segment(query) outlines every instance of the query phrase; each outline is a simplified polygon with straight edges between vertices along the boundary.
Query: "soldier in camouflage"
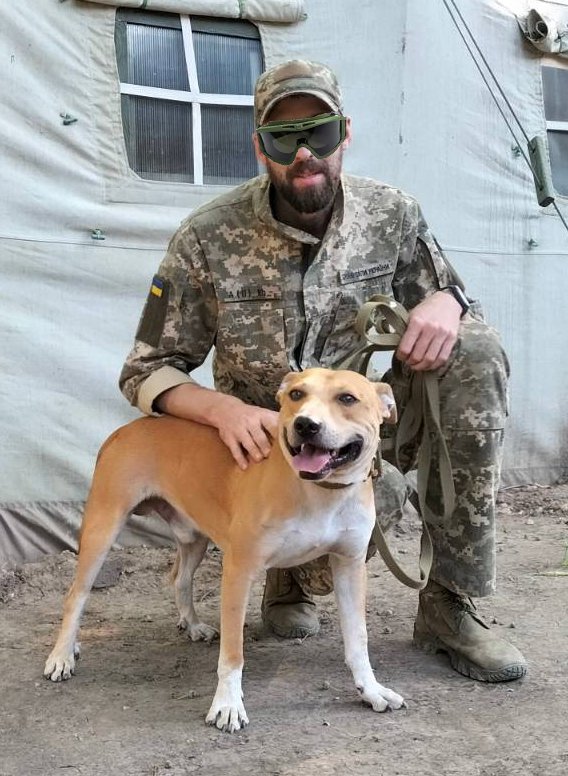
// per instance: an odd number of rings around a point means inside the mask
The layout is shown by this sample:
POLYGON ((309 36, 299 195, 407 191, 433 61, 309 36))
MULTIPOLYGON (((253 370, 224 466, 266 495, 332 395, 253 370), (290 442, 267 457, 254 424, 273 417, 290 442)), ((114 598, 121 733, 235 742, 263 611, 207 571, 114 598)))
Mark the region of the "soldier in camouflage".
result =
MULTIPOLYGON (((504 681, 524 676, 527 667, 519 650, 487 629, 468 596, 486 596, 495 589, 495 506, 507 405, 508 364, 496 332, 485 324, 479 311, 460 291, 460 283, 435 241, 415 200, 397 189, 373 180, 342 174, 342 153, 351 141, 351 123, 346 117, 344 139, 334 151, 322 159, 301 143, 290 165, 268 158, 256 132, 253 139, 258 157, 268 171, 194 211, 179 227, 154 278, 132 350, 121 373, 120 386, 128 400, 147 414, 167 413, 213 425, 242 469, 267 456, 276 427, 275 395, 285 372, 317 366, 334 367, 361 344, 352 325, 360 305, 375 293, 391 295, 410 311, 410 322, 394 356, 390 377, 401 416, 408 400, 408 378, 415 371, 433 370, 438 375, 442 426, 450 452, 457 503, 450 521, 430 524, 435 553, 430 582, 420 594, 414 642, 427 650, 448 652, 453 667, 462 674, 484 681, 504 681), (197 385, 190 375, 214 347, 214 391, 197 385)), ((335 75, 323 64, 297 60, 279 65, 260 76, 255 89, 255 126, 342 112, 342 97, 335 75)), ((326 558, 299 568, 268 571, 262 615, 270 629, 284 637, 313 635, 320 628, 312 595, 328 593, 332 587, 326 558)), ((396 467, 385 461, 381 478, 375 481, 377 518, 385 529, 398 520, 408 495, 404 476, 396 467)), ((428 497, 431 503, 440 498, 436 477, 431 480, 428 497)), ((412 467, 414 451, 405 450, 404 469, 412 467)))

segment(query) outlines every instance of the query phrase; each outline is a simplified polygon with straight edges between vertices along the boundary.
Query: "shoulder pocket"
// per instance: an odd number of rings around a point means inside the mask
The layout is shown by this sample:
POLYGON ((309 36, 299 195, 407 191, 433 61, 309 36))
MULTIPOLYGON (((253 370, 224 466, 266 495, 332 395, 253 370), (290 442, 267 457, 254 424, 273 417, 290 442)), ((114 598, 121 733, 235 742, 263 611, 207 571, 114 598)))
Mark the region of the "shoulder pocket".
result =
POLYGON ((170 281, 169 281, 158 276, 154 276, 145 306, 142 315, 136 335, 136 339, 146 343, 152 347, 158 347, 163 331, 167 312, 170 289, 170 281))

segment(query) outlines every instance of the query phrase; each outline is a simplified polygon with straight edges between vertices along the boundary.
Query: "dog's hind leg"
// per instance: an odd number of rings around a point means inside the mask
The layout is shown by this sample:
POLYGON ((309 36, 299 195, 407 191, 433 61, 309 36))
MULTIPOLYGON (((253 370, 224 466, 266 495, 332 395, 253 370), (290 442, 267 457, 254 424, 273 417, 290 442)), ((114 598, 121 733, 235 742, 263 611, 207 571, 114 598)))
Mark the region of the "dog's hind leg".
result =
POLYGON ((126 521, 130 511, 128 506, 122 506, 124 499, 110 499, 107 493, 103 493, 104 485, 99 482, 98 487, 94 484, 85 511, 82 525, 78 560, 75 578, 65 600, 63 621, 56 643, 45 664, 44 676, 54 682, 69 679, 75 670, 75 662, 79 655, 79 645, 76 641, 81 616, 91 588, 108 552, 126 521))
POLYGON ((397 709, 405 705, 402 697, 395 692, 377 682, 369 660, 367 632, 365 617, 366 597, 366 571, 364 557, 358 560, 340 556, 330 553, 329 557, 333 575, 334 587, 338 608, 345 650, 345 661, 352 672, 356 687, 363 701, 372 706, 374 711, 381 712, 390 708, 397 709))
POLYGON ((218 635, 218 631, 213 627, 201 621, 196 612, 194 604, 194 575, 197 568, 203 559, 208 543, 208 537, 195 531, 193 541, 183 541, 176 535, 178 543, 178 554, 176 559, 174 585, 176 603, 179 613, 178 630, 186 632, 192 641, 204 640, 211 641, 218 635))

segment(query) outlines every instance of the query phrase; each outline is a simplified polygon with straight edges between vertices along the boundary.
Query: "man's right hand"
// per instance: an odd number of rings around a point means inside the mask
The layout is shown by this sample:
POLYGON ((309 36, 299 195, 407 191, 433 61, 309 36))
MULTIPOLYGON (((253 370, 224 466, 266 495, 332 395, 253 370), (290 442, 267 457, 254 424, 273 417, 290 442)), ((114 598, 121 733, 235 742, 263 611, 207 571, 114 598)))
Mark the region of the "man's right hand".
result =
POLYGON ((259 462, 268 456, 277 433, 278 412, 246 404, 239 399, 192 383, 185 383, 168 390, 158 396, 154 402, 157 409, 164 413, 206 424, 217 428, 221 439, 229 449, 234 459, 241 469, 246 470, 250 461, 259 462))
POLYGON ((221 439, 227 446, 241 469, 246 469, 250 459, 258 463, 269 455, 273 441, 277 435, 278 413, 271 410, 249 405, 233 397, 224 397, 233 400, 240 406, 223 403, 217 411, 216 425, 221 439))

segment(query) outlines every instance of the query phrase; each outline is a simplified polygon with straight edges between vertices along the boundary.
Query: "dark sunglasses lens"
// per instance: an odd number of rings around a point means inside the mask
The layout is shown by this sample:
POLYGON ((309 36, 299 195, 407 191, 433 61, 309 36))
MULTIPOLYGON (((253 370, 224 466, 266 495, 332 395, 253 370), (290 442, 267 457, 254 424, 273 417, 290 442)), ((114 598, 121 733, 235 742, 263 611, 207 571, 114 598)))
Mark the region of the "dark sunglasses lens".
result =
POLYGON ((282 163, 289 163, 294 160, 298 145, 298 141, 302 142, 302 138, 306 137, 307 133, 303 132, 263 132, 261 136, 263 141, 267 156, 277 162, 282 163))
POLYGON ((308 144, 319 156, 324 156, 332 152, 338 146, 341 141, 341 125, 340 121, 332 121, 315 127, 311 129, 308 144))
POLYGON ((266 155, 274 161, 283 164, 290 164, 294 159, 299 146, 305 144, 319 157, 324 157, 332 153, 342 141, 342 122, 338 120, 324 123, 312 128, 296 132, 260 132, 266 155))

